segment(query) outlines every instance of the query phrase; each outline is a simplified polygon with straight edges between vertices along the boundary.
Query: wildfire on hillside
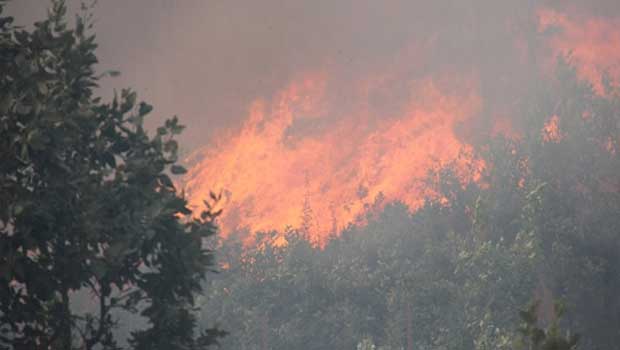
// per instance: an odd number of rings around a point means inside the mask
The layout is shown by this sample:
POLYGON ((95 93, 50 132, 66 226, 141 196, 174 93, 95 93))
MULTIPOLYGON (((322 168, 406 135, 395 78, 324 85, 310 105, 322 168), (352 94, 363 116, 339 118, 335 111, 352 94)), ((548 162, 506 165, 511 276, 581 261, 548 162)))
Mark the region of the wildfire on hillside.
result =
MULTIPOLYGON (((428 193, 422 181, 429 171, 454 160, 463 164, 462 178, 469 181, 475 174, 475 165, 471 170, 471 149, 456 137, 453 128, 455 124, 471 118, 480 107, 480 102, 472 87, 468 96, 446 96, 430 81, 412 83, 410 105, 398 115, 377 121, 362 110, 358 114, 342 116, 336 124, 321 130, 295 130, 295 128, 309 128, 319 126, 327 107, 323 98, 328 80, 320 76, 307 78, 284 89, 271 104, 261 100, 254 102, 247 120, 237 134, 225 137, 224 142, 205 152, 203 161, 190 170, 186 186, 192 204, 198 204, 214 189, 222 189, 225 212, 220 223, 224 232, 245 227, 252 231, 282 229, 287 225, 306 228, 319 239, 361 219, 367 210, 383 201, 401 200, 412 208, 417 208, 428 193)), ((360 91, 361 98, 368 92, 360 91)))
MULTIPOLYGON (((316 242, 321 243, 331 234, 336 234, 349 224, 363 223, 365 216, 388 202, 399 200, 415 211, 433 192, 424 181, 429 173, 449 163, 455 164, 462 183, 476 181, 485 163, 476 157, 469 125, 487 124, 488 135, 500 133, 518 139, 518 132, 511 122, 511 106, 503 100, 494 101, 493 80, 501 81, 501 89, 513 89, 524 82, 506 82, 501 79, 518 79, 519 72, 533 69, 536 76, 560 55, 570 55, 580 78, 590 82, 595 92, 605 95, 603 72, 614 78, 620 78, 620 36, 618 19, 604 18, 581 18, 544 7, 534 12, 537 23, 534 33, 543 45, 534 45, 517 32, 510 46, 514 50, 497 57, 516 58, 500 67, 516 70, 513 75, 493 77, 495 67, 487 68, 488 58, 466 60, 457 64, 435 64, 436 55, 445 54, 447 42, 431 32, 425 40, 415 39, 413 43, 396 54, 391 63, 364 75, 343 80, 338 73, 342 66, 330 65, 312 72, 302 72, 273 96, 257 98, 251 105, 246 119, 238 128, 230 130, 192 156, 195 160, 183 184, 192 206, 199 207, 211 191, 221 191, 223 214, 219 222, 224 236, 233 231, 245 230, 249 232, 281 230, 288 226, 302 229, 316 242)), ((559 141, 556 115, 542 131, 545 137, 559 141)))

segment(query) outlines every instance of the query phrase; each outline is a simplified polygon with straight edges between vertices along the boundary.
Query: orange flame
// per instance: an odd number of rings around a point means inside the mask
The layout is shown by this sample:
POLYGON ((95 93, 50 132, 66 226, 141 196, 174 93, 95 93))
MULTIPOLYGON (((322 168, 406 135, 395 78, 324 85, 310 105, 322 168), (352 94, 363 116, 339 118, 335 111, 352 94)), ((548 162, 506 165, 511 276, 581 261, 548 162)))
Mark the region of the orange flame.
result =
MULTIPOLYGON (((219 223, 224 236, 236 230, 260 231, 281 230, 288 226, 301 229, 319 244, 349 224, 363 222, 365 215, 390 201, 400 200, 414 210, 435 193, 423 183, 429 171, 436 170, 445 164, 455 162, 461 182, 475 181, 484 164, 473 156, 472 147, 455 133, 459 125, 465 124, 484 111, 477 78, 463 73, 442 77, 433 70, 431 78, 403 78, 411 75, 400 72, 372 75, 345 84, 326 73, 304 75, 270 98, 258 98, 251 104, 247 117, 242 125, 194 154, 197 161, 185 178, 185 186, 191 206, 199 207, 211 191, 222 191, 224 211, 219 223), (375 108, 385 97, 391 108, 375 108), (398 94, 398 108, 393 108, 390 98, 398 94), (346 98, 336 101, 343 84, 346 98)), ((579 77, 590 82, 598 94, 605 95, 604 72, 617 82, 620 77, 620 20, 592 18, 586 19, 548 9, 537 10, 539 33, 555 29, 548 37, 549 59, 570 53, 579 77)), ((434 41, 429 40, 400 55, 395 61, 396 71, 414 63, 424 66, 424 54, 432 51, 434 41)), ((505 116, 495 118, 491 132, 519 140, 519 132, 513 128, 510 107, 506 107, 505 116)), ((559 142, 562 136, 558 127, 559 118, 553 115, 542 131, 542 137, 549 142, 559 142)), ((527 41, 516 38, 516 51, 524 56, 522 64, 526 64, 527 41)))
MULTIPOLYGON (((381 200, 399 200, 414 208, 418 207, 430 193, 421 182, 430 170, 459 159, 459 155, 469 155, 461 159, 463 180, 467 180, 476 175, 471 169, 471 149, 457 138, 453 129, 456 124, 466 120, 479 110, 481 103, 474 83, 467 82, 471 87, 465 96, 445 95, 432 80, 417 81, 410 84, 409 99, 400 115, 379 118, 364 110, 340 117, 327 128, 312 131, 325 120, 329 106, 324 94, 330 81, 323 75, 313 75, 294 83, 279 93, 273 101, 257 100, 251 106, 248 119, 237 133, 223 137, 214 145, 200 152, 201 160, 187 175, 186 189, 191 205, 199 205, 211 190, 223 190, 224 212, 220 224, 224 233, 245 228, 251 231, 280 230, 288 225, 308 230, 313 239, 319 242, 348 224, 357 222, 373 206, 381 205, 381 200), (294 131, 300 124, 306 128, 301 134, 294 131)), ((365 106, 373 84, 366 83, 359 89, 357 105, 365 106)))
POLYGON ((559 118, 557 115, 553 115, 544 125, 542 131, 542 137, 545 142, 550 142, 557 143, 562 139, 562 135, 560 131, 559 124, 559 118))
POLYGON ((570 15, 549 9, 538 10, 539 26, 539 31, 543 32, 548 30, 552 32, 548 42, 553 54, 553 59, 559 55, 571 57, 577 69, 577 73, 580 78, 589 82, 597 94, 605 95, 605 85, 603 77, 606 73, 616 84, 620 79, 620 29, 620 19, 608 19, 570 15))

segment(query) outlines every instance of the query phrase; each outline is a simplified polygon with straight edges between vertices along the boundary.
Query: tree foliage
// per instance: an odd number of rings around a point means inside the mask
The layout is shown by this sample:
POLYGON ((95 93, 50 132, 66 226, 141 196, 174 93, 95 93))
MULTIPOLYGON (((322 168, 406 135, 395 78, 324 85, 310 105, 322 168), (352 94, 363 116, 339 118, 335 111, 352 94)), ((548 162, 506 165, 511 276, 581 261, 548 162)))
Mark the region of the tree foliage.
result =
POLYGON ((517 349, 546 350, 575 350, 579 339, 579 335, 567 333, 566 335, 562 335, 558 324, 558 320, 562 315, 564 311, 560 303, 557 303, 554 312, 554 319, 550 326, 545 329, 541 329, 537 323, 538 319, 538 310, 540 303, 534 302, 526 309, 520 312, 522 323, 519 330, 521 337, 515 343, 517 349))
POLYGON ((612 349, 620 342, 620 267, 618 230, 620 226, 619 138, 620 134, 620 93, 611 87, 605 96, 596 95, 588 85, 578 79, 569 62, 560 62, 555 76, 534 82, 526 95, 514 97, 520 104, 515 127, 520 137, 497 136, 476 145, 476 153, 487 165, 479 182, 463 184, 450 164, 429 177, 443 201, 430 200, 414 213, 400 203, 391 203, 367 217, 367 225, 350 227, 319 249, 300 238, 304 232, 285 232, 289 244, 277 247, 267 244, 282 234, 276 232, 258 235, 259 244, 242 250, 235 239, 222 240, 220 260, 226 271, 209 282, 211 293, 202 299, 208 317, 215 317, 224 327, 237 330, 222 343, 225 349, 402 349, 510 349, 529 343, 533 349, 574 349, 574 339, 560 334, 560 326, 578 330, 582 335, 578 346, 585 349, 612 349), (524 327, 519 329, 519 310, 531 300, 540 300, 537 309, 528 309, 524 327), (568 310, 559 321, 554 315, 553 299, 564 299, 568 310), (557 116, 557 139, 545 135, 546 125, 557 116))
POLYGON ((221 333, 212 329, 197 334, 192 310, 196 293, 203 291, 200 282, 212 267, 213 252, 205 248, 203 240, 216 232, 213 213, 208 210, 194 216, 168 174, 184 173, 177 161, 178 144, 175 138, 183 129, 176 117, 169 120, 152 137, 145 131, 143 122, 153 107, 138 100, 134 92, 125 89, 109 103, 103 103, 94 93, 101 75, 96 74, 95 37, 88 17, 78 17, 74 28, 65 23, 66 7, 62 0, 53 1, 48 18, 35 24, 31 31, 13 25, 13 18, 0 15, 0 191, 0 349, 116 349, 120 346, 114 335, 116 310, 139 314, 148 320, 148 327, 133 332, 130 342, 133 349, 200 349, 212 344, 221 333), (71 309, 72 299, 79 293, 89 295, 96 308, 91 313, 71 309))

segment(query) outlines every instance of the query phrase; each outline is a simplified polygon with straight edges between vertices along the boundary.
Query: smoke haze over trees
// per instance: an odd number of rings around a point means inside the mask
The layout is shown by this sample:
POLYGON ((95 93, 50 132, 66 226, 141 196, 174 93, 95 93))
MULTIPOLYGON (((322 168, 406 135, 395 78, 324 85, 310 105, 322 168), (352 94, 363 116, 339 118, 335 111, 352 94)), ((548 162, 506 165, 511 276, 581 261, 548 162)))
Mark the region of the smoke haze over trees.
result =
POLYGON ((554 302, 561 299, 566 311, 560 325, 581 331, 580 349, 611 349, 619 342, 620 312, 620 241, 618 237, 620 201, 619 162, 617 148, 620 109, 618 89, 608 91, 608 98, 597 96, 587 84, 579 81, 573 67, 560 63, 555 76, 525 99, 520 116, 530 125, 517 141, 500 135, 480 146, 480 151, 488 166, 479 181, 462 186, 450 165, 429 176, 430 186, 434 186, 440 195, 412 213, 403 203, 389 203, 381 211, 368 213, 366 225, 351 226, 327 241, 323 248, 315 247, 294 230, 285 234, 289 244, 277 246, 270 244, 280 236, 276 231, 258 235, 257 244, 244 249, 242 236, 223 240, 219 257, 223 272, 209 284, 210 296, 205 296, 204 314, 207 319, 215 317, 225 328, 238 329, 236 334, 224 340, 224 349, 351 349, 374 345, 381 349, 513 349, 519 318, 518 309, 532 299, 541 301, 537 313, 542 325, 554 323, 554 302), (550 125, 548 115, 559 114, 557 125, 550 125))
MULTIPOLYGON (((87 23, 65 27, 59 0, 52 19, 21 30, 1 21, 0 170, 0 349, 73 348, 199 349, 213 345, 223 329, 230 334, 220 339, 221 349, 357 349, 361 350, 432 349, 615 349, 620 341, 620 9, 618 1, 352 1, 186 1, 102 2, 91 9, 100 48, 97 52, 87 23), (116 83, 134 86, 157 106, 151 122, 151 105, 137 102, 135 92, 122 89, 110 103, 100 102, 116 83), (158 119, 177 113, 184 115, 187 159, 179 159, 179 121, 158 119), (100 76, 108 68, 122 70, 116 79, 100 76)), ((5 7, 28 24, 39 18, 39 2, 13 1, 5 7)), ((79 11, 77 2, 69 2, 69 12, 79 11)))

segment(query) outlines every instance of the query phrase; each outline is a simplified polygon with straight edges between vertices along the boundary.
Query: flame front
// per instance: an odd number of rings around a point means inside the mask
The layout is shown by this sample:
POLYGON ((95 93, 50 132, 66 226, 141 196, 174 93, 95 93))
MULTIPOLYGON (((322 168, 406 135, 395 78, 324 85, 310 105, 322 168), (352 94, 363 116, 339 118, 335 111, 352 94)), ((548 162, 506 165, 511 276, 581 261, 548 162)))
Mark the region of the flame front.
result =
MULTIPOLYGON (((494 80, 492 71, 485 72, 488 60, 434 65, 433 50, 442 55, 441 41, 432 35, 400 52, 392 67, 344 81, 333 75, 334 67, 302 75, 270 98, 258 98, 251 105, 244 123, 194 154, 195 164, 191 167, 184 184, 191 206, 200 207, 211 191, 223 193, 221 205, 224 211, 219 223, 224 235, 240 230, 257 231, 282 230, 288 226, 302 229, 320 244, 330 234, 336 234, 346 225, 363 221, 366 214, 380 208, 386 202, 397 200, 415 210, 433 191, 424 184, 428 173, 450 163, 456 164, 459 178, 464 183, 475 180, 484 166, 483 161, 475 158, 465 135, 468 131, 463 125, 480 125, 480 115, 494 115, 490 123, 490 135, 499 133, 517 139, 520 131, 513 128, 511 105, 500 106, 491 100, 494 90, 487 85, 494 80), (415 65, 429 68, 427 72, 407 68, 415 65)), ((540 65, 556 61, 557 56, 571 54, 580 78, 589 81, 597 93, 605 96, 604 72, 616 81, 620 76, 620 23, 617 19, 581 18, 551 9, 539 9, 534 14, 538 27, 533 32, 542 43, 526 40, 518 32, 514 38, 514 52, 505 55, 517 58, 514 72, 542 72, 540 65)), ((556 116, 544 128, 542 136, 549 140, 560 141, 556 116)), ((509 87, 499 76, 496 80, 509 87)))
MULTIPOLYGON (((400 114, 379 118, 362 109, 355 115, 341 116, 327 128, 319 128, 331 108, 324 95, 330 80, 324 75, 319 74, 304 78, 280 92, 272 102, 257 100, 251 106, 248 119, 236 134, 222 137, 215 147, 210 147, 201 155, 202 159, 189 173, 186 188, 192 205, 200 205, 202 199, 207 198, 210 191, 222 190, 224 213, 220 223, 224 232, 246 228, 252 232, 276 229, 280 230, 287 226, 306 228, 313 238, 320 241, 328 234, 357 221, 371 206, 381 205, 380 201, 401 200, 412 208, 419 206, 427 191, 421 182, 429 171, 470 152, 469 147, 460 141, 454 133, 453 126, 471 117, 481 107, 473 82, 469 94, 464 96, 447 96, 430 80, 410 83, 410 100, 400 114), (306 127, 300 133, 294 129, 306 127)), ((368 104, 370 84, 360 84, 357 105, 363 106, 368 104)), ((464 170, 464 178, 473 175, 464 170)))

